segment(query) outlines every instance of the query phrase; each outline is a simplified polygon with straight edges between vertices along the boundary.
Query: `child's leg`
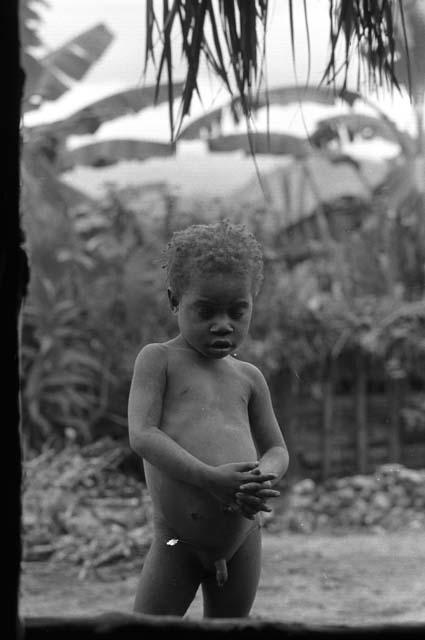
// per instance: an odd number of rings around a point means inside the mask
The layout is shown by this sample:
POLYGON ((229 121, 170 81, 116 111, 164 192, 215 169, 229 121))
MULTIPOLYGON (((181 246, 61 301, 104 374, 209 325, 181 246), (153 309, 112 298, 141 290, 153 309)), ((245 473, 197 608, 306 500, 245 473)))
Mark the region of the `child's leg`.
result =
POLYGON ((155 615, 170 615, 183 616, 187 610, 195 596, 202 576, 202 568, 199 561, 184 544, 178 543, 174 546, 167 546, 163 537, 155 538, 146 557, 139 582, 134 605, 134 612, 155 615))
POLYGON ((202 584, 204 602, 204 617, 247 617, 254 601, 259 581, 261 569, 261 532, 259 527, 255 527, 249 534, 245 540, 228 563, 228 579, 222 587, 218 587, 214 573, 210 575, 202 584))

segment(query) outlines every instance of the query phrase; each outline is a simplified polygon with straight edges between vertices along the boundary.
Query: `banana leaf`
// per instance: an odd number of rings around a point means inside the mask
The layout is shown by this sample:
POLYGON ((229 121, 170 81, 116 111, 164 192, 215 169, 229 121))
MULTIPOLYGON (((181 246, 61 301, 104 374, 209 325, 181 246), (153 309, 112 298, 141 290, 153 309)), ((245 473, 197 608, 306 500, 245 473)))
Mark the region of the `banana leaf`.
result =
POLYGON ((23 182, 23 198, 26 210, 33 211, 36 207, 40 210, 48 204, 54 209, 61 211, 93 202, 92 198, 74 187, 65 183, 58 178, 52 165, 49 161, 34 149, 29 146, 24 150, 21 166, 21 171, 23 182))
POLYGON ((71 88, 74 81, 81 80, 86 73, 101 56, 113 40, 113 36, 106 26, 100 23, 72 39, 47 55, 37 60, 37 67, 31 60, 32 56, 28 55, 23 58, 24 69, 27 75, 27 84, 25 90, 25 97, 28 98, 35 94, 45 100, 54 100, 58 98, 71 88))
POLYGON ((410 155, 414 151, 415 145, 414 141, 407 133, 402 131, 388 118, 385 119, 367 115, 366 114, 342 114, 322 119, 317 124, 316 129, 310 137, 312 143, 318 146, 322 146, 327 143, 330 139, 338 137, 338 130, 343 127, 351 138, 367 130, 371 137, 380 137, 385 140, 398 144, 406 155, 410 155))
POLYGON ((250 134, 242 133, 216 137, 208 140, 208 146, 210 151, 215 152, 227 152, 237 150, 242 150, 247 153, 285 155, 290 155, 296 157, 305 157, 311 153, 311 147, 307 140, 289 134, 277 133, 268 134, 263 132, 257 132, 250 134))
MULTIPOLYGON (((320 87, 281 86, 260 92, 250 101, 250 108, 254 112, 264 107, 273 105, 284 106, 295 103, 310 102, 330 106, 335 105, 337 101, 342 100, 351 106, 358 100, 362 99, 360 94, 346 90, 339 93, 333 90, 320 87)), ((223 117, 227 113, 232 113, 235 122, 239 122, 243 114, 240 99, 236 98, 191 122, 187 126, 182 128, 178 139, 189 140, 197 139, 205 131, 210 134, 220 127, 223 117)))
MULTIPOLYGON (((155 84, 146 86, 128 89, 111 94, 75 112, 67 118, 45 124, 25 128, 27 136, 31 140, 48 135, 60 139, 72 134, 79 134, 94 133, 102 123, 130 114, 137 113, 143 109, 162 103, 168 99, 167 85, 160 86, 157 96, 155 84)), ((174 90, 177 94, 182 91, 183 83, 174 83, 174 90)))

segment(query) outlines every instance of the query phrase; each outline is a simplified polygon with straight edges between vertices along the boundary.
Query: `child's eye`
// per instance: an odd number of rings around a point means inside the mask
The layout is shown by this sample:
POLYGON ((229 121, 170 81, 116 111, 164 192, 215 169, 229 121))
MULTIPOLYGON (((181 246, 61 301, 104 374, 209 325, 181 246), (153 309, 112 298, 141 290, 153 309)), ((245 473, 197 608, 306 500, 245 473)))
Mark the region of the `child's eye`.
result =
POLYGON ((206 320, 211 319, 213 316, 213 310, 208 308, 200 308, 198 311, 198 315, 201 319, 206 320))
POLYGON ((242 318, 244 314, 244 310, 243 310, 235 309, 237 310, 232 310, 229 312, 229 316, 233 319, 237 320, 242 318))

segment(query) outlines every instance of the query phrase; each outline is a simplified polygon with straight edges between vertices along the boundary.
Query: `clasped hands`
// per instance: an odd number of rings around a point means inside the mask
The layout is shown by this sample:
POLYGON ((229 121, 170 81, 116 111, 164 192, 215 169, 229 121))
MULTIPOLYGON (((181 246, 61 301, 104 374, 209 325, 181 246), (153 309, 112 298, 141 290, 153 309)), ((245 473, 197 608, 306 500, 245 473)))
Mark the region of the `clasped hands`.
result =
POLYGON ((280 492, 272 488, 272 483, 276 478, 275 473, 265 473, 260 470, 258 462, 244 463, 232 463, 211 467, 207 484, 208 490, 224 505, 224 509, 228 511, 239 511, 245 518, 253 519, 259 511, 271 512, 271 507, 267 504, 267 499, 280 496, 280 492))

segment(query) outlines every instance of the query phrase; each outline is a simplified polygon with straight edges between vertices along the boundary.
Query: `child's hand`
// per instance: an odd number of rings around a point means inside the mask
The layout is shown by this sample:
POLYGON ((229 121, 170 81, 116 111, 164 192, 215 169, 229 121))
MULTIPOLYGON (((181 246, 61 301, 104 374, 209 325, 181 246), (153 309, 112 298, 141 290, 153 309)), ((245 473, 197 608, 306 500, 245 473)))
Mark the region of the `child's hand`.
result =
POLYGON ((272 477, 260 483, 258 477, 255 480, 240 486, 239 490, 236 494, 236 503, 244 516, 250 519, 254 519, 255 514, 260 511, 271 512, 271 509, 267 502, 268 498, 278 497, 280 493, 279 491, 272 489, 271 481, 277 477, 273 474, 267 474, 272 477))
POLYGON ((242 462, 240 463, 232 463, 216 466, 218 467, 210 467, 207 480, 207 488, 211 494, 228 507, 238 508, 236 500, 236 493, 243 487, 261 487, 264 491, 264 483, 274 478, 273 474, 263 474, 258 468, 258 462, 242 462))

